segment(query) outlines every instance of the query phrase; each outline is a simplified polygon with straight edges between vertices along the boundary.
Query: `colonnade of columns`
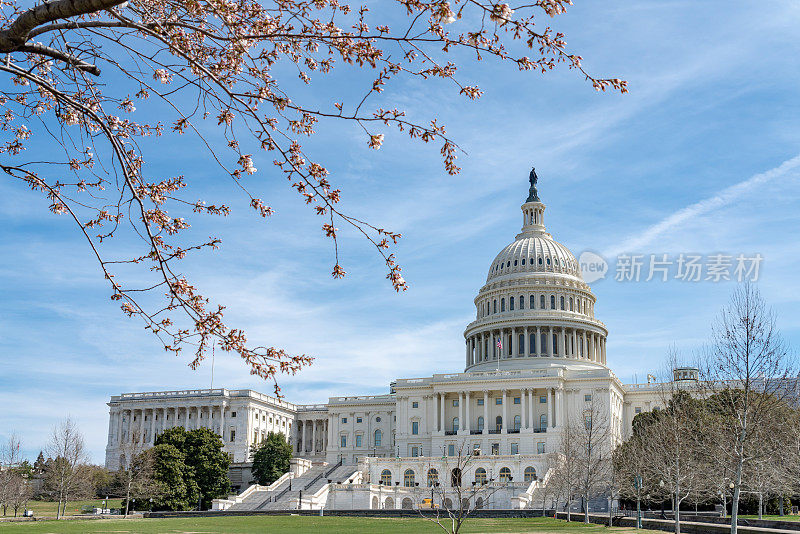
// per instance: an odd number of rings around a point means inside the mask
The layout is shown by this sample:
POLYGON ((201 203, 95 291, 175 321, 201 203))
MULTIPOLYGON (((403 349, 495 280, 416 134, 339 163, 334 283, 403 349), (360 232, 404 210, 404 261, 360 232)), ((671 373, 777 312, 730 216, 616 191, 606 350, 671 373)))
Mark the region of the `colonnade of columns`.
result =
POLYGON ((123 408, 112 411, 110 430, 112 444, 118 445, 124 442, 135 443, 143 445, 153 445, 158 433, 174 427, 183 427, 189 430, 205 427, 223 436, 224 442, 226 437, 222 434, 225 427, 225 404, 220 404, 208 405, 185 406, 175 407, 145 407, 128 409, 123 408))
POLYGON ((492 360, 520 357, 562 357, 586 360, 606 364, 606 337, 595 331, 577 328, 554 326, 527 326, 496 329, 483 332, 469 336, 466 340, 466 366, 492 360), (497 347, 500 340, 501 347, 497 347))
POLYGON ((300 453, 313 453, 322 452, 327 451, 329 434, 328 427, 328 419, 310 419, 306 420, 298 420, 296 429, 298 436, 296 451, 300 453))
POLYGON ((488 434, 516 432, 526 430, 543 433, 547 428, 556 428, 563 416, 563 390, 557 387, 531 388, 503 389, 496 391, 483 390, 479 391, 439 392, 434 394, 436 405, 436 419, 435 430, 449 434, 488 434), (458 408, 457 415, 459 422, 458 428, 453 428, 446 416, 448 403, 458 398, 458 408), (501 422, 498 426, 496 419, 490 420, 490 399, 501 398, 501 422), (538 398, 546 396, 546 408, 536 421, 536 413, 542 411, 533 409, 538 398), (476 400, 477 413, 471 414, 472 399, 481 399, 482 403, 476 400), (509 410, 509 400, 520 398, 519 410, 514 403, 509 410), (520 421, 518 426, 514 423, 516 415, 520 415, 520 421))

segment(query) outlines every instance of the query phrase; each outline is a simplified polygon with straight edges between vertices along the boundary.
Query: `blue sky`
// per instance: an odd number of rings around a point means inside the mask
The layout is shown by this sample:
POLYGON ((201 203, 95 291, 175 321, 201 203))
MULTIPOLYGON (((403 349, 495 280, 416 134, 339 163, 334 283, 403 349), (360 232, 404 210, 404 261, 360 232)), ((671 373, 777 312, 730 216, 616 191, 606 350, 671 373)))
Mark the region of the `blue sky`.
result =
MULTIPOLYGON (((342 237, 342 263, 349 276, 340 281, 331 280, 332 250, 312 215, 263 156, 256 157, 258 187, 278 211, 268 222, 261 221, 186 141, 162 142, 152 160, 155 168, 178 169, 204 188, 238 208, 228 220, 192 218, 193 232, 222 237, 222 248, 184 266, 197 285, 226 306, 229 322, 245 326, 252 341, 317 356, 314 365, 296 376, 280 379, 288 400, 300 403, 324 402, 331 395, 383 393, 392 379, 463 369, 463 329, 474 315, 473 300, 496 253, 518 233, 530 166, 536 165, 549 231, 574 252, 668 254, 760 253, 764 257, 759 286, 778 314, 778 325, 794 350, 800 347, 800 289, 797 277, 800 242, 800 99, 799 8, 795 2, 632 2, 582 2, 552 22, 593 73, 628 79, 630 94, 597 94, 573 72, 561 70, 542 76, 487 62, 464 65, 461 80, 478 83, 486 93, 477 103, 464 100, 446 86, 409 80, 391 86, 379 102, 412 108, 415 119, 437 116, 465 152, 458 156, 463 172, 454 178, 444 174, 436 147, 412 143, 390 130, 381 151, 368 150, 363 132, 323 127, 308 147, 329 167, 349 212, 405 235, 395 251, 412 289, 400 296, 392 291, 376 253, 354 234, 342 237)), ((210 364, 191 372, 186 360, 167 355, 138 323, 121 316, 82 241, 65 219, 46 214, 46 203, 14 183, 0 182, 0 296, 0 440, 15 430, 22 438, 28 455, 35 456, 56 421, 70 414, 80 423, 95 461, 102 462, 106 436, 108 396, 124 392, 209 386, 210 364)), ((671 343, 689 357, 708 339, 710 324, 734 288, 734 283, 620 282, 608 279, 594 283, 597 316, 609 326, 608 362, 625 383, 659 369, 671 343)), ((270 391, 233 358, 217 356, 214 386, 270 391)), ((328 102, 332 93, 355 94, 368 78, 337 76, 302 96, 310 102, 328 102)))

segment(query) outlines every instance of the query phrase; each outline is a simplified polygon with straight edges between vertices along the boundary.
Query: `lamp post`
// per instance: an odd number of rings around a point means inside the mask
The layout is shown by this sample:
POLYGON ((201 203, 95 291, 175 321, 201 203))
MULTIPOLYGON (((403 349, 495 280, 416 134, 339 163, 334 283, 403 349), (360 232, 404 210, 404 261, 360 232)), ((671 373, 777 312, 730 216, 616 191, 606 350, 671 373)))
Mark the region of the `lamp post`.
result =
POLYGON ((640 494, 642 486, 642 477, 638 475, 635 478, 635 486, 637 498, 637 504, 636 502, 637 509, 636 529, 641 529, 641 515, 640 494))

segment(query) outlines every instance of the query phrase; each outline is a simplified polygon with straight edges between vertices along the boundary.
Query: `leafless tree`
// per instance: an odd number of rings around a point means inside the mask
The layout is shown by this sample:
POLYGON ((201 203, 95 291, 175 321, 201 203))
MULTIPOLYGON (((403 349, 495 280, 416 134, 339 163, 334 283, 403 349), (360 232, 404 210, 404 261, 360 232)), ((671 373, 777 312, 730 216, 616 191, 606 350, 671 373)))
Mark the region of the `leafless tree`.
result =
POLYGON ((679 534, 681 526, 680 506, 687 498, 698 493, 705 484, 702 478, 702 464, 699 453, 701 442, 699 438, 703 431, 699 424, 699 412, 692 407, 692 398, 686 394, 675 397, 668 407, 659 411, 656 418, 647 427, 644 441, 645 457, 648 463, 649 477, 657 492, 669 497, 673 501, 675 534, 679 534))
POLYGON ((776 328, 775 315, 767 306, 759 291, 754 285, 747 283, 737 288, 727 306, 722 311, 712 331, 712 341, 703 363, 702 375, 713 392, 724 422, 716 427, 722 447, 716 452, 729 456, 733 469, 733 486, 731 524, 731 534, 736 534, 739 503, 746 464, 752 460, 756 451, 749 444, 757 434, 759 428, 766 426, 785 400, 796 397, 797 369, 795 359, 789 353, 776 328))
POLYGON ((71 499, 86 494, 89 483, 87 479, 87 471, 83 468, 88 462, 88 455, 86 450, 83 436, 76 424, 71 418, 67 418, 54 427, 50 440, 46 447, 46 454, 54 460, 49 463, 45 476, 45 486, 50 494, 58 502, 57 519, 64 515, 67 503, 71 499))
POLYGON ((770 420, 755 428, 747 445, 752 450, 749 454, 750 460, 745 464, 742 477, 742 490, 756 496, 758 500, 758 515, 760 520, 763 516, 765 499, 772 495, 782 497, 785 491, 790 490, 791 484, 794 480, 783 466, 788 459, 786 453, 791 447, 792 443, 790 418, 793 414, 793 410, 787 406, 777 406, 770 420))
POLYGON ((608 420, 608 409, 593 393, 591 401, 587 402, 585 407, 579 414, 574 414, 572 419, 562 428, 562 432, 574 432, 574 445, 573 449, 576 464, 577 482, 576 491, 583 501, 584 522, 589 524, 589 502, 593 497, 605 493, 608 489, 609 478, 612 468, 612 436, 608 420))
POLYGON ((458 447, 457 454, 453 456, 442 455, 442 460, 438 464, 442 471, 439 476, 443 477, 429 486, 433 497, 431 504, 432 513, 428 514, 421 511, 425 508, 418 506, 421 517, 436 524, 444 531, 450 534, 457 534, 472 512, 478 508, 480 500, 484 505, 489 502, 492 496, 503 488, 503 482, 490 478, 483 481, 465 482, 464 475, 480 456, 476 456, 473 450, 469 448, 467 443, 462 441, 458 447))
POLYGON ((11 504, 14 497, 15 489, 14 491, 15 479, 18 474, 16 469, 22 460, 21 449, 21 440, 16 434, 12 433, 4 443, 0 444, 0 505, 3 509, 3 515, 6 515, 6 508, 11 504))
POLYGON ((134 431, 131 436, 132 437, 119 447, 124 460, 116 474, 115 484, 119 487, 119 496, 125 499, 125 516, 128 516, 131 497, 156 497, 160 490, 160 486, 154 479, 154 449, 145 447, 143 440, 139 439, 139 431, 134 431))
POLYGON ((33 489, 28 474, 17 468, 13 468, 12 473, 7 482, 7 489, 6 498, 9 506, 13 509, 15 518, 19 511, 24 508, 33 495, 33 489))
POLYGON ((645 436, 635 431, 624 443, 614 449, 613 456, 614 477, 621 497, 636 501, 637 513, 637 528, 638 526, 638 518, 641 512, 641 504, 644 495, 653 490, 649 485, 650 481, 648 469, 649 463, 646 455, 648 451, 645 447, 645 436))
POLYGON ((578 450, 580 446, 579 432, 574 421, 567 421, 561 428, 561 433, 559 437, 559 446, 555 460, 556 464, 548 484, 553 484, 553 490, 557 505, 563 500, 567 517, 567 521, 571 521, 571 506, 574 496, 578 494, 578 490, 582 473, 579 458, 582 452, 578 450))
POLYGON ((8 134, 0 145, 0 171, 46 198, 51 213, 66 216, 74 225, 125 314, 139 318, 169 352, 191 351, 193 368, 215 347, 239 355, 253 375, 273 380, 278 372, 294 373, 312 361, 307 355, 291 355, 276 347, 251 347, 244 332, 223 321, 223 306, 213 305, 183 274, 178 262, 188 255, 218 247, 219 238, 185 239, 192 218, 200 215, 227 216, 233 209, 177 167, 152 168, 150 153, 181 135, 191 136, 201 158, 219 168, 248 209, 267 219, 276 209, 261 198, 269 181, 282 176, 321 219, 321 233, 332 240, 332 277, 344 277, 337 239, 340 225, 365 238, 379 254, 395 291, 408 288, 391 249, 401 235, 344 212, 329 170, 300 144, 324 125, 334 129, 358 127, 370 149, 379 149, 391 128, 424 143, 438 143, 446 173, 457 174, 458 147, 435 117, 414 120, 385 89, 398 79, 413 79, 429 85, 442 81, 465 98, 476 100, 483 91, 456 79, 460 62, 491 59, 524 71, 547 72, 561 64, 576 71, 598 90, 628 90, 622 79, 594 77, 584 70, 581 57, 568 49, 564 36, 539 20, 564 13, 572 0, 550 0, 512 7, 505 2, 466 0, 403 0, 382 3, 374 10, 331 0, 54 0, 37 3, 10 0, 0 3, 0 71, 7 77, 0 93, 0 128, 8 134), (362 90, 338 95, 327 80, 333 72, 366 77, 362 90), (259 182, 256 165, 259 150, 274 166, 272 175, 259 182), (134 244, 108 249, 119 235, 132 237, 134 244), (315 84, 324 92, 324 106, 312 102, 315 84), (36 141, 53 149, 31 151, 36 141), (147 138, 167 137, 157 144, 147 138))

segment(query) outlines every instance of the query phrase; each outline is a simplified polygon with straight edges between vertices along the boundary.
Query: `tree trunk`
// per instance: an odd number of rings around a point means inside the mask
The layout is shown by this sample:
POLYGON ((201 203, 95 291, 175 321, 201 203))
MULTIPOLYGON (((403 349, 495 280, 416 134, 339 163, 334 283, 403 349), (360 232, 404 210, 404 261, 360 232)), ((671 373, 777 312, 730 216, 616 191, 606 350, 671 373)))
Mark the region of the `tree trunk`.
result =
POLYGON ((731 526, 730 530, 731 534, 737 534, 738 508, 740 496, 740 488, 742 476, 743 462, 743 447, 739 446, 739 450, 740 454, 738 456, 734 486, 734 490, 731 503, 731 526))
POLYGON ((585 495, 584 493, 584 522, 585 524, 589 524, 589 496, 587 492, 585 495))
POLYGON ((780 516, 784 516, 784 495, 780 493, 779 500, 779 514, 780 516))
POLYGON ((758 512, 758 518, 759 520, 763 519, 763 493, 759 491, 758 497, 759 495, 758 512))

